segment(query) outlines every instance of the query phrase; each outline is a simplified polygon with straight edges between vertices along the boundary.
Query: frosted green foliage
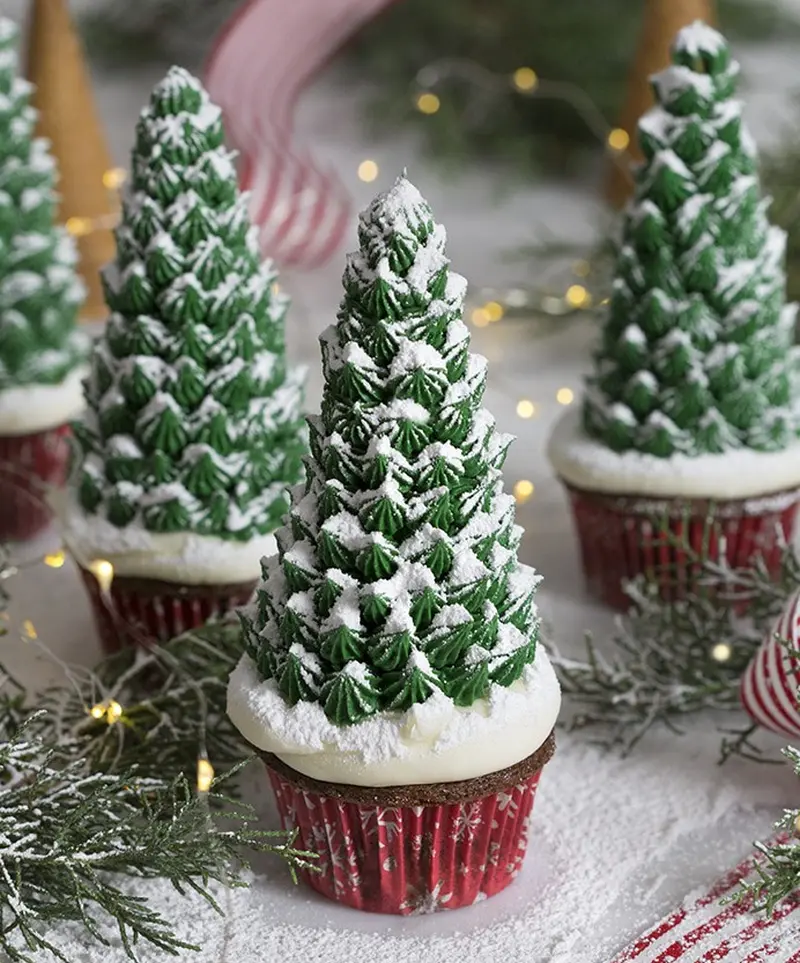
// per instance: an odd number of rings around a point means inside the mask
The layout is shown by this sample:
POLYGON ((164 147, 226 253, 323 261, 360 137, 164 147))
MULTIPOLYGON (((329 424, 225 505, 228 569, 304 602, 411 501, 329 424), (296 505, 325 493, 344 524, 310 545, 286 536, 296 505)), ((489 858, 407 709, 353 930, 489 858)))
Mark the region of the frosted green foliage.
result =
POLYGON ((514 499, 503 492, 501 469, 511 437, 497 432, 493 417, 481 406, 486 377, 486 359, 469 353, 469 334, 461 319, 466 281, 448 270, 444 231, 417 190, 403 176, 360 217, 360 250, 349 256, 343 280, 344 294, 337 322, 321 335, 324 388, 321 414, 309 419, 311 445, 306 484, 294 490, 288 522, 278 533, 279 555, 267 560, 255 603, 242 616, 248 650, 264 679, 274 678, 287 703, 317 702, 335 724, 354 724, 382 710, 401 712, 438 694, 466 707, 487 694, 491 683, 511 686, 534 659, 539 629, 533 594, 540 578, 517 560, 521 529, 515 522, 514 499))
POLYGON ((57 200, 54 188, 58 175, 46 141, 33 136, 36 114, 29 102, 32 86, 18 76, 18 30, 12 22, 0 17, 0 390, 27 385, 58 385, 85 358, 88 346, 86 338, 75 329, 75 321, 85 291, 75 272, 77 253, 71 238, 54 222, 57 200))
POLYGON ((692 456, 722 452, 739 447, 768 451, 787 448, 798 436, 797 380, 798 356, 793 343, 795 305, 785 305, 785 234, 767 222, 768 200, 761 199, 754 144, 742 121, 740 101, 732 99, 739 71, 722 36, 700 22, 679 32, 672 51, 673 65, 651 79, 657 103, 639 122, 639 140, 645 159, 636 174, 635 194, 625 213, 612 297, 584 406, 585 431, 618 452, 633 450, 664 458, 680 453, 692 456))
POLYGON ((243 540, 274 530, 288 507, 286 491, 301 476, 305 437, 302 419, 302 373, 286 371, 283 322, 289 301, 275 290, 275 274, 270 264, 260 264, 256 234, 249 221, 246 196, 239 193, 232 154, 224 148, 221 115, 197 80, 181 68, 173 68, 154 91, 138 122, 132 160, 132 180, 123 200, 123 217, 116 231, 117 259, 104 271, 104 288, 111 313, 105 332, 94 348, 86 387, 87 415, 75 427, 80 444, 79 497, 83 509, 119 527, 136 524, 154 532, 187 532, 243 540))

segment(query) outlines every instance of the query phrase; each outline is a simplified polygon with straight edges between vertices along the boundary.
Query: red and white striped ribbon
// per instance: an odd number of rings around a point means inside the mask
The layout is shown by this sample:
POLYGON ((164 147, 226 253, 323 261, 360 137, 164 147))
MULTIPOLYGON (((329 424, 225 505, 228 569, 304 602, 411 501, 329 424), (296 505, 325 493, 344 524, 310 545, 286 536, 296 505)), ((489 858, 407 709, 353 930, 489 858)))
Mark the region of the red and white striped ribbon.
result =
POLYGON ((800 736, 800 590, 790 598, 781 616, 744 672, 741 687, 741 701, 747 712, 756 723, 776 732, 794 739, 800 736), (782 643, 789 642, 798 656, 795 660, 782 643))
MULTIPOLYGON (((772 963, 800 963, 800 892, 796 892, 778 905, 770 918, 752 911, 750 901, 721 905, 723 898, 734 894, 742 881, 755 877, 755 860, 762 858, 759 853, 754 853, 720 880, 700 898, 689 897, 680 908, 665 918, 613 959, 612 963, 759 963, 768 960, 772 963)), ((784 842, 789 838, 783 835, 780 840, 784 842)))
POLYGON ((309 82, 353 32, 393 0, 249 0, 236 12, 217 39, 206 67, 206 85, 212 99, 223 109, 228 137, 240 153, 240 183, 249 192, 253 223, 259 226, 262 252, 284 266, 314 267, 336 252, 348 224, 350 209, 349 195, 334 171, 316 166, 307 151, 292 146, 294 113, 298 97, 309 82))

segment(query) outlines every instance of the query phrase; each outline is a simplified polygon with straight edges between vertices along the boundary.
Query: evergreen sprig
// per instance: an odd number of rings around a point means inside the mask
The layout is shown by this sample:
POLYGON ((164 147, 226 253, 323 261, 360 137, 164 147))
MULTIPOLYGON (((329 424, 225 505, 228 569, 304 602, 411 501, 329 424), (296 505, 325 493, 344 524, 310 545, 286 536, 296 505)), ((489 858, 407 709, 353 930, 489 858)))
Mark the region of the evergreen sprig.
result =
POLYGON ((71 668, 72 686, 54 686, 37 699, 37 705, 48 711, 35 722, 37 734, 56 743, 69 739, 95 771, 115 773, 135 767, 140 774, 171 780, 181 776, 194 780, 199 756, 207 758, 219 772, 237 765, 253 755, 226 715, 226 683, 242 652, 241 627, 234 621, 211 624, 180 636, 163 646, 150 648, 127 648, 104 659, 95 669, 82 675, 80 669, 71 668))
MULTIPOLYGON (((784 899, 800 892, 800 808, 786 811, 775 827, 779 832, 777 839, 771 843, 756 842, 756 849, 761 856, 755 862, 755 876, 749 882, 743 882, 731 902, 749 901, 756 912, 763 911, 768 917, 784 899)), ((782 752, 793 763, 795 772, 800 778, 800 750, 789 747, 782 752)))
MULTIPOLYGON (((790 545, 783 545, 779 577, 771 576, 760 558, 749 568, 734 568, 682 544, 682 549, 700 572, 700 591, 681 601, 665 602, 659 597, 657 585, 643 577, 625 587, 632 603, 629 614, 617 620, 617 630, 610 640, 611 656, 601 653, 589 633, 585 638, 586 661, 568 659, 555 652, 553 659, 564 693, 585 710, 572 717, 571 727, 601 729, 600 744, 628 754, 648 731, 660 724, 679 734, 681 718, 707 710, 739 711, 741 675, 800 581, 800 561, 790 545)), ((742 885, 734 900, 748 900, 753 910, 771 915, 778 903, 800 890, 800 808, 785 811, 776 828, 781 833, 773 843, 755 843, 761 858, 755 863, 756 877, 742 885)), ((757 727, 753 725, 731 733, 722 741, 722 760, 734 754, 761 761, 761 750, 750 740, 757 727)), ((783 750, 800 778, 800 750, 790 747, 783 750)), ((797 658, 796 650, 783 640, 793 658, 797 658)))
MULTIPOLYGON (((680 546, 690 564, 698 568, 700 591, 683 600, 663 601, 656 585, 644 577, 627 585, 632 607, 627 615, 618 619, 616 629, 608 643, 608 654, 600 650, 590 634, 585 637, 586 660, 569 659, 556 652, 553 659, 564 691, 580 709, 571 722, 572 728, 598 728, 600 744, 629 753, 650 728, 661 725, 680 732, 680 718, 711 709, 738 711, 740 676, 800 580, 800 562, 790 546, 783 546, 779 576, 772 576, 760 558, 749 568, 735 568, 687 545, 680 546)), ((753 726, 723 741, 723 757, 734 753, 754 755, 759 751, 750 742, 753 726)))
MULTIPOLYGON (((252 755, 226 717, 225 702, 226 681, 241 653, 241 631, 235 623, 222 622, 182 636, 157 649, 127 649, 104 659, 92 672, 70 667, 68 685, 53 687, 35 699, 0 666, 0 951, 16 963, 33 963, 33 954, 46 950, 64 962, 68 958, 53 933, 58 924, 79 924, 97 944, 108 946, 108 924, 115 926, 127 955, 136 960, 137 946, 146 943, 172 954, 200 948, 177 938, 169 921, 144 898, 130 891, 128 879, 168 878, 180 893, 196 892, 218 910, 210 885, 242 886, 247 851, 270 852, 285 861, 293 878, 297 868, 314 869, 313 855, 294 848, 294 833, 255 829, 256 812, 235 799, 234 775, 252 755), (208 758, 222 775, 214 779, 208 793, 195 790, 198 758, 208 758), (216 788, 225 781, 226 795, 216 788)), ((0 546, 0 587, 19 570, 0 546)), ((8 595, 0 593, 0 612, 4 611, 8 595)))
POLYGON ((217 796, 217 802, 224 805, 225 829, 211 815, 206 794, 197 794, 184 776, 168 779, 141 776, 135 769, 117 773, 94 772, 79 743, 49 744, 35 731, 45 710, 39 710, 10 734, 0 721, 0 949, 13 961, 32 961, 31 953, 44 949, 66 962, 67 957, 52 936, 54 924, 77 922, 98 944, 110 945, 101 927, 111 919, 127 954, 135 960, 137 942, 149 943, 174 955, 183 949, 199 949, 175 937, 169 921, 152 908, 145 898, 131 894, 120 885, 122 877, 167 878, 181 894, 194 890, 219 911, 208 885, 215 882, 231 887, 243 886, 241 872, 245 850, 276 852, 293 867, 309 865, 310 856, 293 848, 291 833, 252 829, 253 811, 217 796))

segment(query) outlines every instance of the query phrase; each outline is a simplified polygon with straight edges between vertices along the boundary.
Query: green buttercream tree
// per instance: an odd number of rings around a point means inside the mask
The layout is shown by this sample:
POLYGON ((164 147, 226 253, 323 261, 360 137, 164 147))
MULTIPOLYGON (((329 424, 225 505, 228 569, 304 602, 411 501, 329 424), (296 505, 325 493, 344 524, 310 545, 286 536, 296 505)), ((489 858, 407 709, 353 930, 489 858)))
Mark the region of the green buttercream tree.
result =
POLYGON ((87 387, 88 414, 76 428, 82 451, 78 497, 85 513, 102 516, 117 527, 138 524, 153 532, 192 532, 243 541, 275 529, 288 506, 286 488, 300 478, 304 445, 302 418, 302 372, 286 372, 283 322, 288 300, 276 290, 272 265, 260 263, 256 233, 249 223, 246 196, 239 192, 232 154, 224 148, 221 116, 198 81, 182 69, 173 68, 155 90, 138 123, 132 162, 132 184, 123 199, 123 216, 116 233, 118 256, 103 277, 111 317, 94 351, 87 387))
POLYGON ((338 322, 321 335, 324 387, 321 415, 309 419, 311 445, 306 484, 295 489, 287 525, 278 532, 279 555, 264 562, 264 579, 253 606, 242 615, 247 649, 264 679, 274 679, 287 703, 317 702, 335 724, 354 724, 382 710, 403 711, 439 692, 464 707, 487 695, 491 685, 511 686, 534 660, 539 629, 533 593, 540 578, 516 558, 522 530, 516 525, 514 499, 503 492, 501 469, 511 437, 499 433, 490 414, 481 405, 486 379, 486 359, 469 353, 469 334, 461 319, 466 281, 448 270, 444 231, 417 190, 403 176, 360 217, 360 250, 348 258, 338 322))
POLYGON ((84 291, 74 269, 78 256, 74 245, 64 229, 55 225, 57 171, 45 140, 33 137, 36 114, 29 102, 32 86, 18 76, 18 30, 12 22, 0 17, 0 391, 30 385, 57 385, 86 359, 87 341, 74 327, 84 291))
POLYGON ((664 458, 681 453, 691 456, 723 452, 740 447, 766 451, 783 449, 796 440, 800 423, 796 401, 798 362, 792 339, 796 306, 785 304, 785 234, 767 222, 768 199, 762 201, 753 142, 742 122, 740 101, 733 99, 739 71, 722 36, 700 22, 680 32, 673 46, 673 65, 652 79, 657 104, 639 123, 639 140, 646 159, 636 174, 636 192, 626 212, 611 301, 583 412, 586 433, 619 452, 633 450, 664 458))

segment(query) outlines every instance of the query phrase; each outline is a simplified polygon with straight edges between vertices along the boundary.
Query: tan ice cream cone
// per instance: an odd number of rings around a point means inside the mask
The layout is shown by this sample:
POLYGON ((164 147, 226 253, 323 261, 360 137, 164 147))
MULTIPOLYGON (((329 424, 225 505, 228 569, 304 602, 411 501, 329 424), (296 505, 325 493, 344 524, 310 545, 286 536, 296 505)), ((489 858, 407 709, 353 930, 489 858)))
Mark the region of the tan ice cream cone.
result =
MULTIPOLYGON (((627 153, 635 163, 642 159, 637 140, 636 132, 639 119, 654 103, 649 80, 651 76, 669 65, 671 45, 679 30, 697 20, 701 20, 712 25, 716 24, 715 0, 644 0, 644 10, 638 50, 629 77, 627 92, 618 125, 631 137, 627 153)), ((613 161, 610 166, 605 187, 606 200, 614 207, 622 207, 630 195, 633 187, 633 180, 626 172, 625 165, 613 161)))
POLYGON ((58 190, 60 195, 59 218, 76 237, 80 255, 79 269, 87 288, 87 297, 81 312, 82 320, 90 321, 104 318, 106 311, 98 270, 115 256, 115 246, 110 227, 117 209, 116 197, 108 185, 113 183, 113 164, 93 95, 90 75, 78 37, 70 16, 66 0, 32 0, 29 32, 27 77, 37 87, 31 101, 39 112, 36 134, 48 138, 60 172, 58 190), (107 226, 98 227, 89 223, 98 219, 107 226))

